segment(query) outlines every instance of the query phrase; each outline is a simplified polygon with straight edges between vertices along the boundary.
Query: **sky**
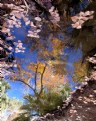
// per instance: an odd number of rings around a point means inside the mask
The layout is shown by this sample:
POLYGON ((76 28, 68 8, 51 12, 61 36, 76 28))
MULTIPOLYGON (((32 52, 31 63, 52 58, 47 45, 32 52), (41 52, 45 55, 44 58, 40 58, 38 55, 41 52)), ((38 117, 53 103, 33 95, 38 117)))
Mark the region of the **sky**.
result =
MULTIPOLYGON (((15 97, 20 100, 23 101, 23 98, 24 94, 28 93, 29 89, 23 84, 20 82, 14 82, 10 80, 7 81, 10 83, 11 89, 7 91, 8 96, 12 98, 15 97)), ((74 70, 73 63, 82 57, 82 53, 79 49, 77 50, 72 50, 68 48, 64 50, 65 54, 69 55, 68 56, 68 58, 67 62, 68 60, 66 67, 66 68, 68 71, 69 72, 75 73, 74 72, 74 70)), ((30 52, 29 48, 25 45, 23 45, 27 48, 26 49, 24 53, 17 53, 16 52, 15 57, 23 58, 21 59, 28 60, 26 61, 27 63, 25 64, 25 61, 22 65, 24 68, 26 65, 28 63, 32 61, 32 62, 36 62, 37 58, 37 54, 36 52, 30 53, 30 52)), ((16 37, 15 40, 16 41, 20 40, 23 41, 24 41, 24 40, 26 37, 27 33, 29 29, 29 27, 24 25, 23 23, 23 26, 20 28, 19 29, 17 28, 12 29, 12 32, 15 37, 16 37)), ((73 91, 75 88, 75 84, 72 80, 72 78, 69 74, 68 76, 69 82, 73 91)))

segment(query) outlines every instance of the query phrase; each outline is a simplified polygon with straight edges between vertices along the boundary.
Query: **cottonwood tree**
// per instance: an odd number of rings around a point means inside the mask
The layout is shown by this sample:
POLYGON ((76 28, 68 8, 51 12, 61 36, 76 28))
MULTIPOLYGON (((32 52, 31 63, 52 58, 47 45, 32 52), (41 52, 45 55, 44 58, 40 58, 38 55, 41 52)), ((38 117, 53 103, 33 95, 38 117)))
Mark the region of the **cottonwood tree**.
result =
MULTIPOLYGON (((58 74, 54 73, 52 67, 44 63, 40 62, 36 63, 31 63, 28 65, 28 69, 25 70, 20 67, 20 65, 18 66, 19 70, 17 74, 10 79, 13 79, 15 81, 19 81, 23 83, 27 86, 28 86, 31 92, 32 89, 33 95, 29 94, 25 96, 24 97, 25 101, 25 105, 20 109, 24 109, 26 111, 22 114, 20 114, 20 120, 22 117, 24 113, 25 116, 26 114, 28 118, 32 116, 34 116, 34 110, 36 113, 36 115, 43 115, 48 112, 56 108, 56 106, 61 105, 64 99, 65 100, 69 95, 70 89, 67 82, 67 78, 64 79, 64 76, 62 76, 58 74), (28 71, 29 70, 31 71, 28 71)), ((17 121, 17 118, 16 119, 17 121)))
POLYGON ((53 68, 49 65, 42 62, 39 62, 35 63, 29 63, 29 66, 28 64, 27 69, 23 69, 19 64, 18 67, 17 73, 12 75, 11 78, 11 79, 15 81, 19 81, 23 83, 29 87, 29 88, 33 90, 34 94, 36 94, 40 95, 42 92, 44 87, 45 88, 49 88, 57 86, 63 84, 67 82, 67 78, 65 75, 65 78, 63 74, 63 76, 58 74, 59 73, 54 72, 55 69, 53 68), (39 88, 39 93, 38 91, 39 88))

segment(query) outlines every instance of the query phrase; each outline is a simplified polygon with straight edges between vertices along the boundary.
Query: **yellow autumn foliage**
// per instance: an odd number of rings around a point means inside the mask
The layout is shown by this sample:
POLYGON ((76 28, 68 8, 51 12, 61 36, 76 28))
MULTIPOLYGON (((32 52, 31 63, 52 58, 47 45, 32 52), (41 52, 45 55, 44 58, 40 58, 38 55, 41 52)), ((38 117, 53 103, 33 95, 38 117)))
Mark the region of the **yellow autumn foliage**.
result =
POLYGON ((87 68, 88 64, 86 63, 82 64, 81 60, 79 61, 74 63, 74 70, 73 81, 84 81, 84 77, 87 76, 87 68))
MULTIPOLYGON (((43 86, 49 89, 54 88, 60 85, 62 85, 67 82, 66 81, 67 79, 63 76, 58 75, 60 74, 54 74, 54 70, 53 72, 52 67, 48 66, 47 67, 43 76, 43 86)), ((37 81, 37 87, 40 88, 41 84, 40 75, 39 78, 37 81)))

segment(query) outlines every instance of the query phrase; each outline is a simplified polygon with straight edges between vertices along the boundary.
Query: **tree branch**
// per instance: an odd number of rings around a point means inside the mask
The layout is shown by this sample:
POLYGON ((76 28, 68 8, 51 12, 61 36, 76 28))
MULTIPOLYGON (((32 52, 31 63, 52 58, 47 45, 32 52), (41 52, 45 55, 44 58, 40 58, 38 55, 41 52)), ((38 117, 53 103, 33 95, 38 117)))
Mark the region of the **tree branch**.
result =
POLYGON ((39 97, 41 93, 42 93, 43 89, 43 76, 47 66, 45 63, 45 66, 41 75, 41 89, 39 93, 39 97))
POLYGON ((15 81, 21 82, 29 87, 30 89, 34 91, 34 93, 36 93, 35 89, 27 83, 22 80, 17 80, 15 81))
POLYGON ((35 75, 35 79, 34 77, 35 83, 35 89, 36 91, 37 83, 37 76, 38 68, 39 64, 37 64, 35 75))
POLYGON ((44 13, 50 15, 49 11, 46 9, 47 8, 43 6, 35 0, 30 0, 32 1, 36 4, 37 8, 41 9, 39 10, 46 12, 44 13))

